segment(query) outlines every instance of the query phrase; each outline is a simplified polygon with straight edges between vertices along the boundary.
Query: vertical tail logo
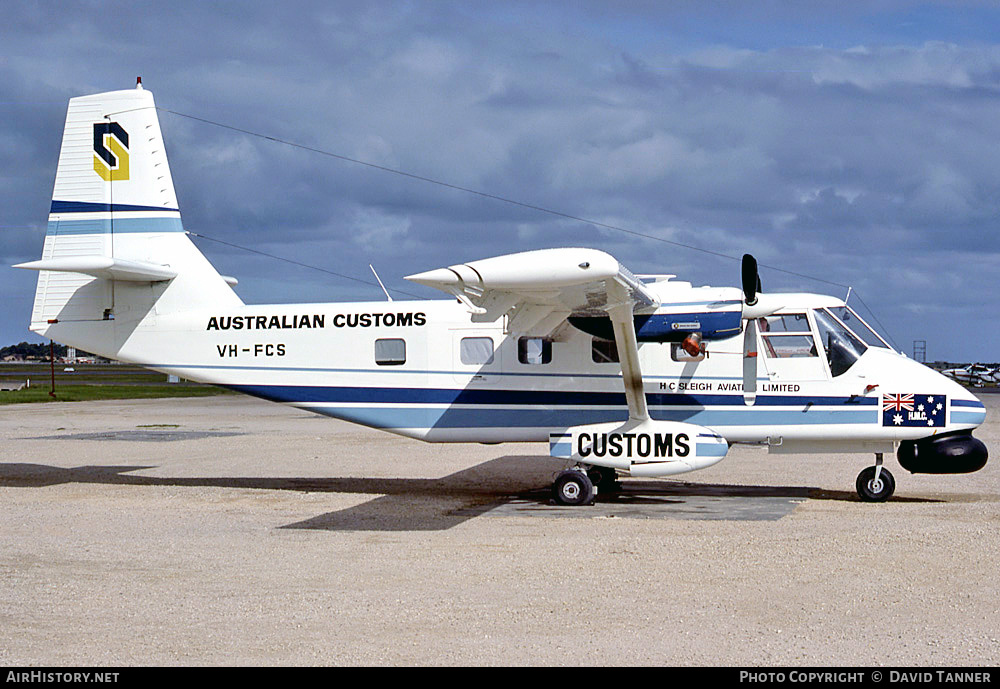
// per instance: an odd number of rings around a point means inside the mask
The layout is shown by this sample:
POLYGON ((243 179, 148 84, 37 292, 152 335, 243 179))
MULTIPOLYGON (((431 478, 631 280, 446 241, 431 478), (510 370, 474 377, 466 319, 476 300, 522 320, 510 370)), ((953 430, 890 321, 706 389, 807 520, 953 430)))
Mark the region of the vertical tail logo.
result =
POLYGON ((128 133, 116 122, 101 122, 93 124, 94 138, 94 171, 106 181, 121 181, 129 179, 129 140, 128 133))

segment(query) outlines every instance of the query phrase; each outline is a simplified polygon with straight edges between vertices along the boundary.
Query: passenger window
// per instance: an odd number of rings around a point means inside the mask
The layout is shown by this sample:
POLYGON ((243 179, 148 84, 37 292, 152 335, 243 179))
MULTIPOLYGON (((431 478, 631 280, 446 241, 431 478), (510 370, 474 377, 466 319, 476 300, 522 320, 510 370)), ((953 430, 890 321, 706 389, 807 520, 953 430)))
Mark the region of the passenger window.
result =
POLYGON ((550 363, 552 358, 552 345, 551 341, 540 338, 521 337, 518 341, 518 361, 523 364, 536 365, 542 365, 550 363))
POLYGON ((762 336, 765 353, 769 358, 798 358, 817 357, 818 355, 807 315, 803 313, 793 313, 768 316, 757 320, 758 328, 762 336))
POLYGON ((491 364, 494 359, 493 339, 489 337, 471 337, 462 339, 460 345, 460 359, 462 364, 471 365, 484 365, 491 364))
POLYGON ((400 365, 405 364, 406 358, 406 345, 404 340, 395 338, 390 339, 376 339, 374 349, 376 364, 382 366, 400 365))
POLYGON ((592 339, 592 360, 596 363, 619 363, 619 357, 617 347, 615 341, 596 339, 592 339))

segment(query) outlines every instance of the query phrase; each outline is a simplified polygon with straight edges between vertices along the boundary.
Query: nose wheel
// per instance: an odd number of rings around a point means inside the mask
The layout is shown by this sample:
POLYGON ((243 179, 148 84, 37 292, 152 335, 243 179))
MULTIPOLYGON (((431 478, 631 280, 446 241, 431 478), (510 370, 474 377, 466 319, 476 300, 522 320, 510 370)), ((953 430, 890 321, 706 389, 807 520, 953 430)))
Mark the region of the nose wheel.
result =
POLYGON ((889 499, 895 490, 895 482, 892 475, 882 464, 882 454, 878 453, 876 457, 876 465, 862 470, 856 479, 856 490, 862 501, 871 502, 883 502, 889 499))

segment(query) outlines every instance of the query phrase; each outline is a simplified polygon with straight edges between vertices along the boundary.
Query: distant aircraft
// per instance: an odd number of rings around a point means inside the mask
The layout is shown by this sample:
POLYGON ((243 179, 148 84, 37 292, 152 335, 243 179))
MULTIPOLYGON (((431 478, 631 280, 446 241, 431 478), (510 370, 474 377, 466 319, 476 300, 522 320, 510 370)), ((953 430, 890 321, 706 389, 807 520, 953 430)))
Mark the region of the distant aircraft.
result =
POLYGON ((755 260, 744 256, 741 288, 695 287, 670 275, 635 275, 607 253, 589 248, 564 248, 516 253, 418 273, 406 279, 447 292, 447 300, 306 304, 245 305, 231 288, 235 281, 219 274, 187 237, 182 224, 152 95, 140 87, 70 99, 42 259, 16 266, 40 271, 30 326, 36 333, 83 350, 429 442, 549 442, 550 454, 573 465, 557 475, 552 492, 559 505, 589 504, 597 491, 615 490, 618 476, 665 477, 712 466, 724 458, 733 442, 764 444, 774 453, 875 454, 875 464, 860 472, 855 485, 863 501, 883 501, 893 493, 895 482, 882 460, 894 451, 905 470, 928 473, 972 472, 985 466, 988 449, 970 433, 985 420, 985 406, 960 385, 896 352, 841 299, 815 294, 761 294, 755 260))
POLYGON ((992 385, 994 386, 1000 384, 1000 368, 990 368, 984 366, 985 372, 977 374, 984 385, 992 385))
POLYGON ((1000 369, 992 369, 982 364, 977 363, 962 367, 943 370, 942 374, 964 385, 977 387, 981 387, 987 385, 997 385, 1000 380, 1000 369))

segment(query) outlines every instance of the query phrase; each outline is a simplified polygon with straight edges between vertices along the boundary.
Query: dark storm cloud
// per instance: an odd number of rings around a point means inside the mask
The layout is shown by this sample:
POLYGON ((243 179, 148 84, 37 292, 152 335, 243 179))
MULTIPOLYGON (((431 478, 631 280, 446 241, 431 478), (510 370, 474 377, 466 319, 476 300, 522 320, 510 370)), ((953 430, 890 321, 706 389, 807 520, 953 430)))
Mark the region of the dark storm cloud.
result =
MULTIPOLYGON (((829 2, 756 5, 683 3, 580 4, 503 4, 487 9, 463 3, 303 3, 281 7, 248 4, 178 3, 157 11, 136 4, 12 5, 0 30, 4 124, 1 131, 3 253, 8 264, 38 257, 67 97, 129 86, 139 73, 160 107, 660 238, 734 255, 752 250, 765 263, 859 288, 903 346, 916 336, 932 340, 953 306, 971 322, 984 285, 994 285, 1000 176, 995 144, 1000 103, 1000 48, 983 40, 982 25, 998 18, 981 5, 917 7, 903 2, 879 2, 854 10, 829 2)), ((400 279, 411 272, 516 250, 566 245, 601 245, 639 272, 675 272, 698 283, 736 284, 737 265, 667 243, 644 239, 365 167, 163 112, 160 117, 187 229, 368 280, 371 261, 390 287, 430 294, 400 279)), ((250 302, 380 297, 375 289, 200 240, 222 272, 239 276, 241 295, 250 302)), ((32 289, 17 271, 3 271, 4 286, 29 296, 4 306, 2 340, 23 339, 32 289)), ((769 289, 844 290, 765 269, 769 289)), ((990 345, 966 344, 966 358, 989 358, 990 345)))

